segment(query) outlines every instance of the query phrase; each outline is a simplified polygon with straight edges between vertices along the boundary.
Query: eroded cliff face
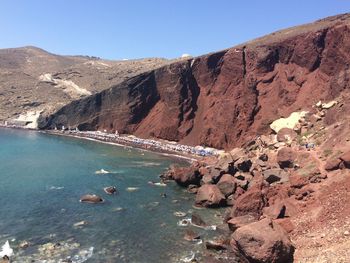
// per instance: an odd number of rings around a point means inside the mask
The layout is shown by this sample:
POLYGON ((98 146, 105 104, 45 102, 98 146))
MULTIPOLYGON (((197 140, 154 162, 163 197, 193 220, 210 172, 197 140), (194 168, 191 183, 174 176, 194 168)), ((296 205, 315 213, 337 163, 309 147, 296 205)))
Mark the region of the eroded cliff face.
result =
POLYGON ((253 136, 269 132, 269 123, 278 118, 288 116, 292 111, 310 109, 319 100, 330 100, 338 96, 349 88, 350 36, 350 15, 346 14, 321 20, 314 23, 277 32, 270 35, 227 50, 171 64, 155 70, 139 75, 109 89, 96 94, 68 104, 52 115, 40 118, 39 128, 76 127, 83 130, 107 130, 113 132, 117 130, 121 133, 128 133, 143 137, 154 137, 177 141, 191 145, 204 145, 220 148, 230 148, 243 144, 253 136))

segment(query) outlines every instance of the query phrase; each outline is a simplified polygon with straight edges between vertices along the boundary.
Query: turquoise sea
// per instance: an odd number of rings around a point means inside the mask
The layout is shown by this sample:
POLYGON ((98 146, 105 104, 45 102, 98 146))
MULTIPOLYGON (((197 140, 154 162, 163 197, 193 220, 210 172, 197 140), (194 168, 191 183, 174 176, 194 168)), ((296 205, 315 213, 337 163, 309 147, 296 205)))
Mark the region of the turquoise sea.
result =
MULTIPOLYGON (((148 181, 159 181, 158 176, 172 163, 184 164, 181 160, 148 152, 79 139, 49 135, 31 131, 0 129, 0 247, 7 239, 14 250, 13 262, 175 262, 181 262, 181 258, 188 256, 193 252, 200 252, 204 244, 196 244, 183 240, 186 227, 177 224, 181 218, 174 216, 174 212, 181 211, 190 216, 193 211, 209 219, 210 223, 216 223, 215 210, 198 210, 193 208, 193 195, 187 193, 174 183, 170 183, 165 187, 149 185, 148 181), (81 196, 88 193, 101 195, 106 201, 102 204, 87 204, 78 202, 81 196), (117 187, 119 195, 110 196, 105 194, 102 188, 113 185, 117 187), (108 170, 110 174, 95 174, 100 169, 108 170), (127 187, 137 187, 138 191, 128 192, 127 187), (86 221, 84 225, 73 226, 80 221, 86 221), (161 197, 165 193, 167 197, 161 197)), ((194 230, 203 236, 211 234, 206 230, 197 228, 194 230)))

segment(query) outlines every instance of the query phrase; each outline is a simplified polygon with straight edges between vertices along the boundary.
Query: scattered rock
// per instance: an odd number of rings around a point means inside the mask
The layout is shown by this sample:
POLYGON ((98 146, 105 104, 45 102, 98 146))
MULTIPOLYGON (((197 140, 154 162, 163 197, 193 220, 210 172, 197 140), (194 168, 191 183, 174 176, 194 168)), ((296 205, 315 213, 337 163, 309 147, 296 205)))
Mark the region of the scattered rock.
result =
POLYGON ((322 103, 321 106, 322 109, 329 109, 336 105, 338 102, 336 101, 331 101, 327 103, 322 103))
POLYGON ((289 147, 285 147, 285 148, 280 149, 277 154, 277 161, 280 166, 282 169, 287 168, 292 168, 295 160, 296 159, 296 155, 294 151, 290 148, 289 147))
POLYGON ((294 229, 295 227, 291 221, 290 218, 282 218, 278 219, 275 219, 274 222, 280 225, 287 233, 291 233, 294 229))
POLYGON ((255 188, 251 188, 236 199, 234 207, 232 208, 231 217, 234 217, 246 215, 251 215, 255 217, 255 218, 259 218, 262 214, 262 210, 266 203, 266 199, 264 195, 261 190, 257 187, 253 187, 255 188))
POLYGON ((264 153, 260 155, 259 158, 260 160, 264 162, 268 161, 268 155, 265 153, 264 153))
POLYGON ((177 211, 173 213, 175 215, 173 216, 180 217, 185 217, 186 215, 186 213, 185 212, 177 211))
POLYGON ((101 203, 105 201, 101 198, 101 197, 94 194, 89 194, 85 195, 80 198, 80 202, 91 203, 95 204, 97 203, 101 203))
POLYGON ((350 151, 347 152, 340 156, 340 159, 343 161, 346 168, 350 168, 350 151))
POLYGON ((289 180, 289 174, 283 170, 278 168, 274 168, 276 169, 270 169, 263 171, 263 176, 266 181, 270 184, 272 184, 277 182, 281 183, 290 181, 289 180))
POLYGON ((247 214, 247 215, 240 216, 231 218, 227 223, 230 230, 234 232, 234 231, 243 226, 257 221, 255 217, 251 215, 247 214))
POLYGON ((187 186, 191 184, 195 185, 199 185, 202 175, 200 174, 198 169, 192 166, 188 167, 174 167, 172 173, 172 177, 179 185, 187 187, 187 186))
POLYGON ((339 159, 332 158, 328 159, 325 165, 324 169, 327 171, 331 171, 339 169, 339 167, 342 161, 339 159))
POLYGON ((297 134, 293 129, 287 128, 283 128, 279 130, 277 134, 277 141, 280 142, 285 142, 289 143, 297 138, 297 134))
POLYGON ((188 192, 194 194, 196 194, 198 191, 198 186, 196 185, 189 185, 187 189, 188 192))
POLYGON ((24 249, 28 248, 30 245, 30 243, 28 241, 24 240, 21 242, 20 241, 19 248, 24 249))
POLYGON ((208 240, 210 241, 206 241, 205 244, 206 248, 210 250, 218 250, 216 251, 222 250, 226 250, 227 248, 223 241, 213 240, 208 240))
POLYGON ((234 193, 236 189, 236 183, 233 176, 229 174, 224 174, 220 179, 218 183, 217 182, 217 186, 223 195, 228 196, 234 193))
POLYGON ((249 172, 250 169, 252 165, 252 161, 249 159, 245 157, 242 157, 235 162, 235 167, 237 167, 237 169, 243 172, 249 172))
POLYGON ((267 207, 266 206, 263 210, 263 214, 266 216, 270 217, 271 219, 275 219, 284 218, 286 213, 286 207, 283 202, 277 202, 271 206, 267 207))
POLYGON ((196 214, 192 214, 191 219, 192 224, 200 227, 206 227, 207 225, 205 221, 198 215, 196 214))
POLYGON ((224 196, 216 185, 206 184, 201 186, 198 190, 195 201, 196 204, 199 205, 207 207, 216 207, 224 205, 225 201, 225 196, 224 196))
POLYGON ((270 126, 271 129, 275 131, 275 133, 277 133, 283 128, 295 129, 293 128, 298 124, 300 119, 304 117, 307 113, 306 111, 302 111, 300 112, 294 112, 287 118, 281 118, 274 121, 270 126))
POLYGON ((200 239, 200 235, 196 233, 192 230, 186 230, 184 237, 184 239, 188 241, 192 241, 200 239))
POLYGON ((287 234, 282 227, 268 219, 263 219, 263 220, 243 226, 237 229, 233 234, 231 242, 232 247, 237 249, 247 258, 249 262, 260 262, 283 263, 293 262, 294 247, 291 242, 287 234))
POLYGON ((106 187, 103 189, 105 193, 109 194, 110 195, 116 194, 117 192, 117 188, 113 186, 108 186, 110 187, 106 187))

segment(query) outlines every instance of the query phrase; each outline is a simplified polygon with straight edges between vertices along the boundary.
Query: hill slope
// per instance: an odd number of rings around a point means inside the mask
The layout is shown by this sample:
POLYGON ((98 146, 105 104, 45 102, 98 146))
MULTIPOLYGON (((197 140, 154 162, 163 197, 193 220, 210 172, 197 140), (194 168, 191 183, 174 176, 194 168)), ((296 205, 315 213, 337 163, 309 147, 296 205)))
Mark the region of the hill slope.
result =
POLYGON ((125 61, 108 61, 93 57, 81 56, 61 56, 52 54, 35 47, 22 47, 24 48, 0 49, 0 121, 16 119, 20 114, 25 115, 29 115, 36 112, 41 112, 44 114, 49 114, 54 112, 71 101, 99 92, 130 77, 166 64, 169 61, 162 59, 145 59, 125 61))

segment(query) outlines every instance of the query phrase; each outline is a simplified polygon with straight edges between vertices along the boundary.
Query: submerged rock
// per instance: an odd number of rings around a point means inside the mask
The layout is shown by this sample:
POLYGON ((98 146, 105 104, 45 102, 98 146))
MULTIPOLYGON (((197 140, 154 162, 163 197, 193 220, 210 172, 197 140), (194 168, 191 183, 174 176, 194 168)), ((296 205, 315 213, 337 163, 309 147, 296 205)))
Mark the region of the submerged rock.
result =
POLYGON ((117 194, 117 188, 114 186, 108 186, 110 187, 106 187, 103 189, 105 193, 112 195, 113 194, 117 194))
POLYGON ((84 195, 80 198, 80 202, 89 203, 103 203, 104 201, 104 199, 97 195, 93 194, 86 194, 88 195, 84 195))
POLYGON ((196 214, 192 214, 191 219, 191 223, 194 225, 202 227, 206 227, 207 225, 205 221, 198 215, 196 214))
POLYGON ((192 230, 186 230, 184 237, 185 240, 190 241, 194 241, 200 239, 200 235, 196 233, 192 230))

